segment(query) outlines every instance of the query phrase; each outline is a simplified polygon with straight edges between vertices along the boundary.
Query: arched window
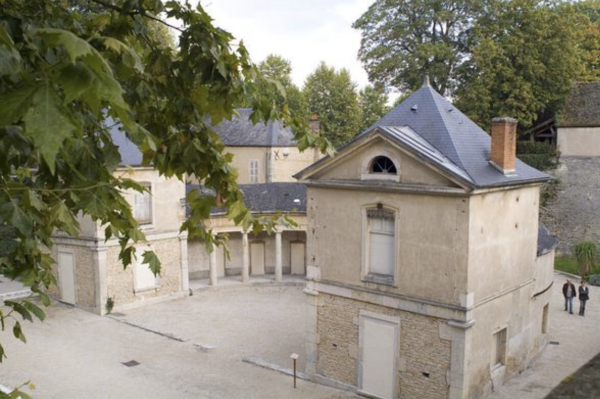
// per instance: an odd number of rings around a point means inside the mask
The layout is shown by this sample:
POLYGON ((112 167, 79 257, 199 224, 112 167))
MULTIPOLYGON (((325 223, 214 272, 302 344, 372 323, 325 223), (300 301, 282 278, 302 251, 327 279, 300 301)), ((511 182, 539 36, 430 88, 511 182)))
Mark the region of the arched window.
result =
POLYGON ((391 159, 385 156, 376 156, 371 163, 369 173, 375 173, 390 174, 397 175, 397 170, 395 165, 391 159))

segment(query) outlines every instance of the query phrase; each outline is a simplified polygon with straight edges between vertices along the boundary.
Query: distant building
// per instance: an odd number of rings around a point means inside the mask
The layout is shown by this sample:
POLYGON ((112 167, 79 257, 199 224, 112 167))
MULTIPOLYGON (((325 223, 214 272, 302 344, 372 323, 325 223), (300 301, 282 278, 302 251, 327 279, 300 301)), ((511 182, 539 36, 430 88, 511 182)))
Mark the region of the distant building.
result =
POLYGON ((548 310, 551 293, 555 241, 538 223, 540 185, 551 177, 515 159, 516 119, 498 118, 492 122, 492 138, 426 83, 368 130, 340 149, 335 157, 325 157, 296 175, 307 187, 307 302, 308 306, 306 371, 310 379, 354 389, 368 396, 380 398, 477 398, 487 395, 513 375, 525 369, 548 342, 548 310))
POLYGON ((579 83, 574 86, 567 99, 560 118, 557 136, 558 149, 562 157, 600 157, 600 82, 595 82, 591 83, 579 83))
MULTIPOLYGON (((255 125, 250 119, 251 109, 236 109, 237 114, 231 121, 225 120, 212 128, 220 137, 226 148, 224 152, 234 154, 232 165, 238 172, 238 184, 256 184, 282 182, 296 182, 292 175, 310 165, 320 157, 319 151, 315 149, 309 149, 300 153, 291 128, 285 126, 279 121, 260 122, 255 125)), ((318 122, 315 118, 309 122, 313 130, 318 131, 318 122)), ((192 183, 200 183, 192 178, 192 183)))
POLYGON ((112 238, 105 242, 104 228, 87 217, 79 217, 81 232, 77 238, 58 231, 54 237, 53 257, 57 260, 55 271, 59 285, 50 292, 62 301, 99 314, 105 314, 109 298, 114 304, 114 310, 121 310, 170 298, 182 296, 188 294, 187 241, 187 235, 178 231, 185 218, 185 209, 179 200, 185 198, 185 185, 180 180, 161 177, 153 167, 142 166, 142 155, 136 146, 126 138, 124 133, 115 125, 111 131, 112 140, 119 148, 122 160, 121 165, 115 173, 137 181, 147 188, 149 192, 141 193, 132 191, 125 193, 124 197, 130 203, 133 213, 148 241, 148 245, 140 243, 136 247, 137 260, 125 270, 119 257, 120 246, 117 239, 112 238), (148 249, 154 250, 162 262, 161 274, 156 278, 147 265, 142 263, 142 253, 148 249))

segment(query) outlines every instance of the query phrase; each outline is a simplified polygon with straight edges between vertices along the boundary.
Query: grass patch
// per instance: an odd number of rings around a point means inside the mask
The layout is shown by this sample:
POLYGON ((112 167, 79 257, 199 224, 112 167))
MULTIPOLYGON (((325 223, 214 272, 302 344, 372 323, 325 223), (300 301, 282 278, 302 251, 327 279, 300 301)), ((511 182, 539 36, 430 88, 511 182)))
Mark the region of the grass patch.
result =
POLYGON ((576 258, 562 257, 556 257, 554 266, 555 270, 557 270, 573 274, 578 275, 578 266, 576 258))

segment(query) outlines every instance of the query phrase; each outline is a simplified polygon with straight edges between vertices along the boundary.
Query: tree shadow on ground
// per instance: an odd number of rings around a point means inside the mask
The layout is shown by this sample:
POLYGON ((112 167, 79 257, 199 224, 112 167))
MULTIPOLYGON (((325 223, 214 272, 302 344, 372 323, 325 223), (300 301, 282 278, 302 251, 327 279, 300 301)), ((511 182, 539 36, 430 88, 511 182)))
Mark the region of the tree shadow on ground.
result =
POLYGON ((555 388, 551 392, 545 399, 583 399, 596 398, 600 397, 600 353, 570 376, 566 378, 555 388))

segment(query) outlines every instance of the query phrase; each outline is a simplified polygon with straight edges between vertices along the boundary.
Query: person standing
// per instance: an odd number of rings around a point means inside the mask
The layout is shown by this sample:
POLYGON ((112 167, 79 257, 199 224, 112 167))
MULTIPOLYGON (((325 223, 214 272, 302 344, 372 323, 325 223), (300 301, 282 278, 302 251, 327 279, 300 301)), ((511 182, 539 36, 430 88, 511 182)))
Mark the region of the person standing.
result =
POLYGON ((585 311, 586 301, 589 300, 589 289, 586 285, 586 281, 582 279, 580 285, 578 289, 579 293, 580 307, 579 314, 580 316, 584 316, 585 311))
POLYGON ((571 281, 570 279, 567 279, 565 284, 564 284, 562 289, 564 298, 565 298, 565 311, 567 311, 568 310, 570 314, 573 314, 573 300, 577 295, 577 293, 574 285, 571 281))

